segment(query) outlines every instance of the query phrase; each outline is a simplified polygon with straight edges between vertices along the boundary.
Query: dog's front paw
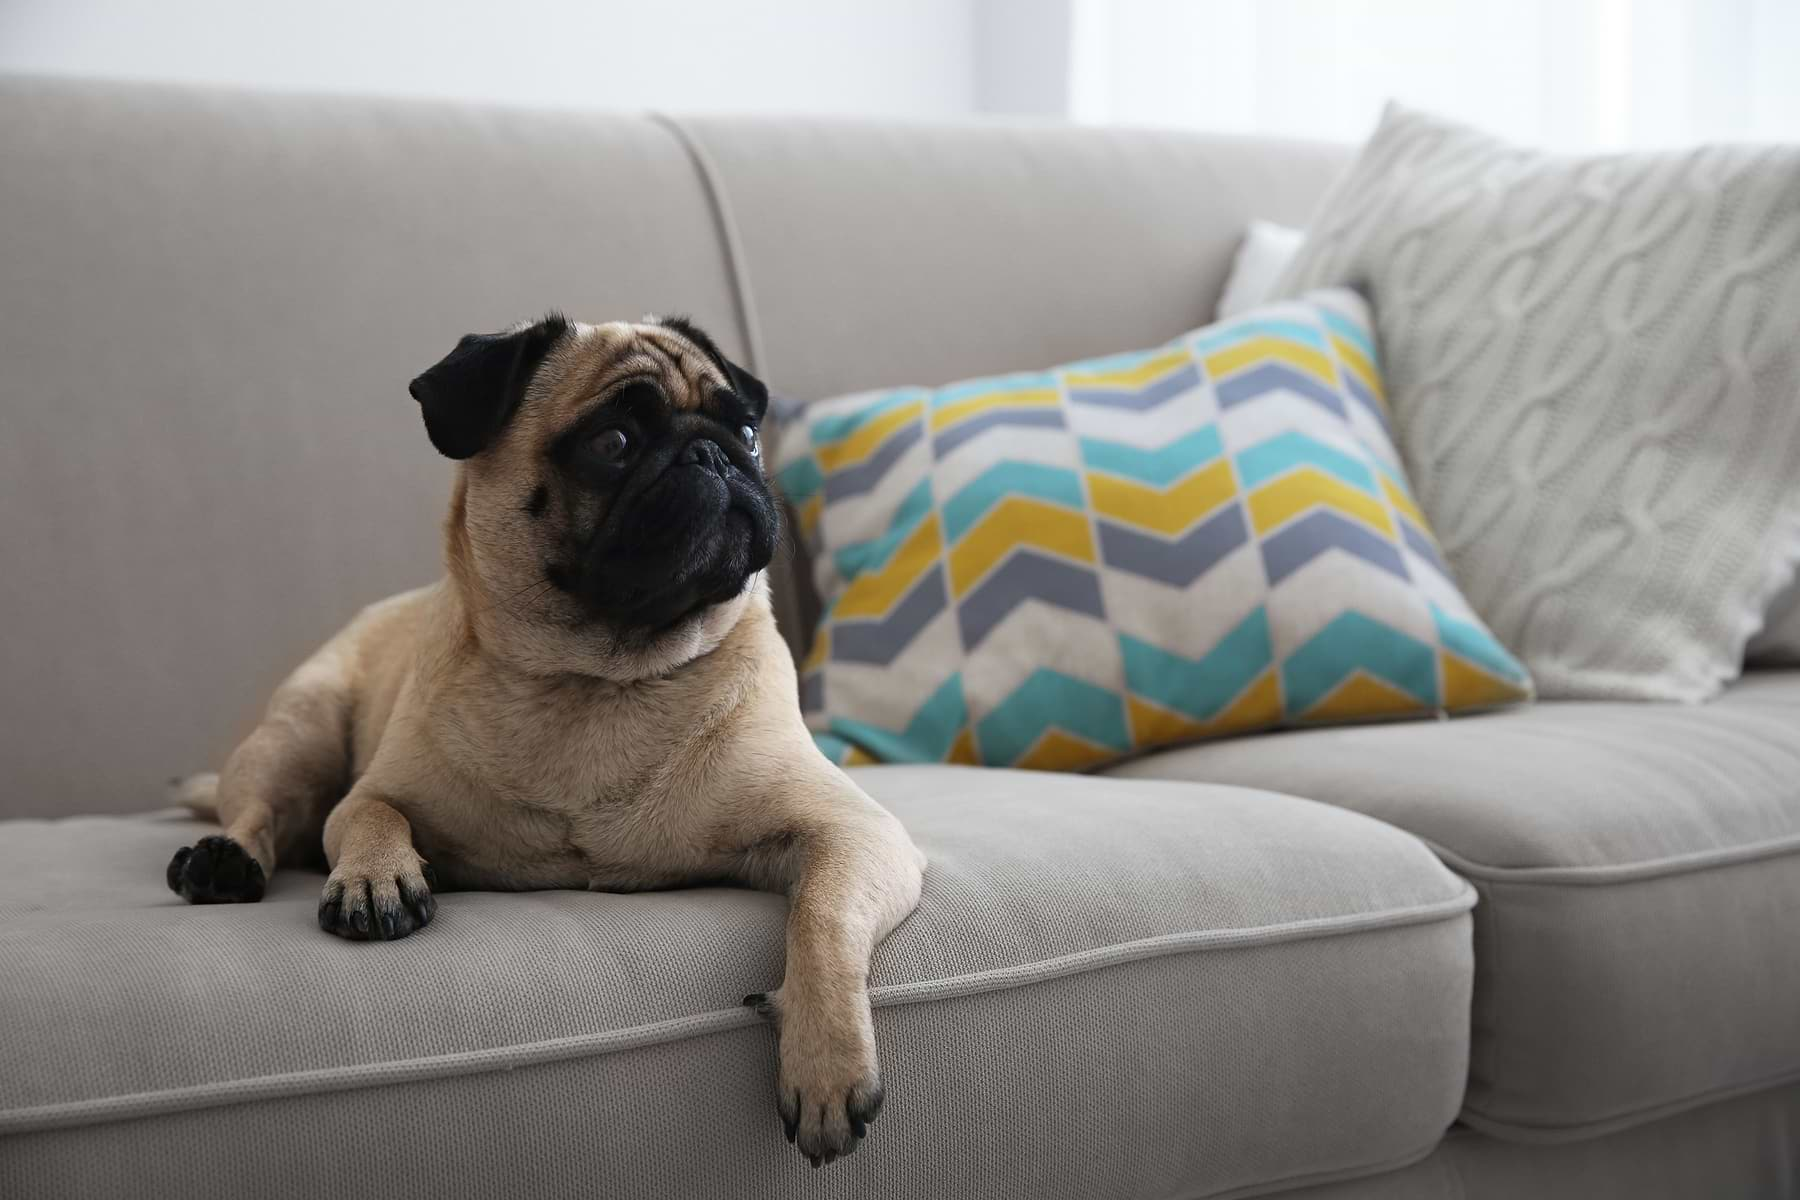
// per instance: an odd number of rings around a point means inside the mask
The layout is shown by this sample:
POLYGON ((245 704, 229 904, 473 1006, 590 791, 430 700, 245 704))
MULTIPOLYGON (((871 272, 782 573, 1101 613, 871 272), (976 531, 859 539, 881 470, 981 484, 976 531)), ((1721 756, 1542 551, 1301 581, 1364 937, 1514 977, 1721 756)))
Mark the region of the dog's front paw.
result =
POLYGON ((377 872, 358 870, 342 863, 331 873, 323 890, 317 912, 319 926, 326 931, 351 940, 393 940, 404 937, 427 925, 435 914, 436 902, 431 890, 435 881, 429 865, 421 862, 414 866, 377 872))
POLYGON ((785 1005, 780 991, 745 996, 744 1003, 775 1026, 778 1037, 777 1107, 787 1137, 816 1168, 854 1151, 880 1110, 884 1099, 867 999, 861 995, 824 1005, 785 1005))
POLYGON ((226 836, 216 835, 201 839, 192 847, 184 847, 175 853, 166 870, 166 881, 171 890, 191 903, 200 904, 260 901, 265 893, 266 879, 262 866, 237 842, 226 836))

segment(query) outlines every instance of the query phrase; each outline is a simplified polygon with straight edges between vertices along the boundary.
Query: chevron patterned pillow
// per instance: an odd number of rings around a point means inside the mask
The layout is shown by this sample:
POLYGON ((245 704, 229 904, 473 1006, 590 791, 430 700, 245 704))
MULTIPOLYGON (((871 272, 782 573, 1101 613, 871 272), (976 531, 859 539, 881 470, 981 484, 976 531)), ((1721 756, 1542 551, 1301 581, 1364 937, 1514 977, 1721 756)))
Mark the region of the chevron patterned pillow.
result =
POLYGON ((1410 493, 1389 432, 1369 312, 1355 292, 1332 290, 1256 310, 1149 351, 933 389, 897 389, 811 404, 780 432, 778 474, 811 549, 825 611, 801 676, 802 703, 818 741, 838 763, 945 761, 1068 770, 1092 767, 1154 746, 1286 724, 1383 718, 1485 707, 1530 697, 1526 671, 1483 627, 1457 589, 1410 493))

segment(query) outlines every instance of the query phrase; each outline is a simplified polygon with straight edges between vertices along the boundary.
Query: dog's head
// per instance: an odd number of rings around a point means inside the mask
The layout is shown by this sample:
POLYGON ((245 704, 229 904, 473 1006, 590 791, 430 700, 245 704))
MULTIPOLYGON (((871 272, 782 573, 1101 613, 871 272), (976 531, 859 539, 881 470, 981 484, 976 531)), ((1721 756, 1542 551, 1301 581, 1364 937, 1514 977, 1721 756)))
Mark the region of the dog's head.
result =
POLYGON ((448 530, 452 574, 468 592, 472 609, 499 617, 488 624, 541 660, 567 651, 572 640, 614 678, 660 673, 710 648, 734 625, 778 541, 780 510, 762 470, 757 433, 768 404, 766 387, 724 356, 708 336, 683 318, 582 326, 555 315, 509 332, 469 336, 410 385, 434 447, 463 466, 448 530))

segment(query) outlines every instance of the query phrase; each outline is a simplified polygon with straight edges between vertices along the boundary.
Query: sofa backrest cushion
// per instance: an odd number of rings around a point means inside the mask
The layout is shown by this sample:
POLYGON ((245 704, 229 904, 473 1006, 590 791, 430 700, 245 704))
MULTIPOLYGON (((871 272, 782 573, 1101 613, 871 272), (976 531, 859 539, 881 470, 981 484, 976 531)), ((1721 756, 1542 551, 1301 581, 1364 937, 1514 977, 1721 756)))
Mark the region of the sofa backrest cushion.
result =
MULTIPOLYGON (((695 121, 14 78, 0 80, 0 289, 4 434, 0 438, 0 816, 155 807, 165 777, 218 764, 284 674, 366 602, 435 577, 450 467, 431 450, 404 384, 468 331, 493 329, 556 306, 588 320, 685 311, 781 392, 801 400, 906 380, 926 383, 1150 343, 1208 319, 1243 224, 1252 216, 1300 222, 1348 156, 1337 148, 1149 133, 754 120, 695 121)), ((781 593, 790 639, 806 635, 789 589, 781 593)))

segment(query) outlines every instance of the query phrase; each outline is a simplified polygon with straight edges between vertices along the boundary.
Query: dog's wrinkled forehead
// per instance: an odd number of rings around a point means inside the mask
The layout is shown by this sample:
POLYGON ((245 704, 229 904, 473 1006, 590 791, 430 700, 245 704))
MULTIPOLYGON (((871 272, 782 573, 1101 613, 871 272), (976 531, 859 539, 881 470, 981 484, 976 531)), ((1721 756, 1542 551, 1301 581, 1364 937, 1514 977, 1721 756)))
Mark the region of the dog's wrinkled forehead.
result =
POLYGON ((723 415, 722 404, 734 387, 727 362, 708 336, 681 318, 640 323, 617 322, 571 326, 570 335, 551 353, 541 374, 551 393, 552 424, 564 424, 580 418, 596 401, 617 392, 626 382, 653 381, 665 402, 678 411, 723 415))

